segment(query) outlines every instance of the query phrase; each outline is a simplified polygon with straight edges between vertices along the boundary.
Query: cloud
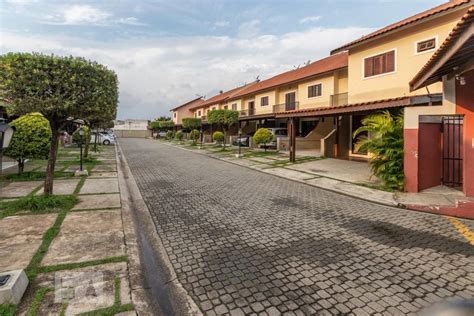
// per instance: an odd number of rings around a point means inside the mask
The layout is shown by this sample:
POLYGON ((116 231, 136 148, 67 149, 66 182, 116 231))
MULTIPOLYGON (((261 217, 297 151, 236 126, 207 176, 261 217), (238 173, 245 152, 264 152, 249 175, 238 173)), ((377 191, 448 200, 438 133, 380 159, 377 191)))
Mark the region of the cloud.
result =
POLYGON ((300 24, 313 23, 318 21, 323 17, 319 16, 307 16, 309 17, 305 17, 299 20, 299 22, 300 24))
POLYGON ((256 19, 242 23, 239 27, 238 34, 238 36, 244 38, 248 38, 257 36, 260 32, 260 20, 256 19))
POLYGON ((139 22, 137 18, 133 17, 127 17, 125 18, 121 18, 117 20, 118 23, 127 25, 138 26, 142 26, 147 25, 147 24, 140 22, 139 22))
POLYGON ((309 59, 316 60, 327 56, 330 50, 371 31, 372 29, 351 27, 343 28, 324 28, 320 27, 298 32, 293 32, 280 35, 258 35, 243 37, 214 36, 162 37, 150 37, 146 39, 118 39, 114 41, 96 41, 69 37, 29 35, 3 32, 0 44, 0 53, 11 51, 38 51, 49 54, 84 56, 89 59, 99 61, 117 72, 120 83, 120 93, 119 118, 133 118, 152 119, 157 116, 169 114, 169 109, 195 97, 195 93, 209 97, 221 90, 226 90, 253 81, 259 74, 261 79, 292 69, 294 64, 300 64, 309 59))
POLYGON ((230 22, 229 24, 229 21, 222 20, 220 21, 216 21, 214 24, 215 27, 224 27, 229 26, 230 22))

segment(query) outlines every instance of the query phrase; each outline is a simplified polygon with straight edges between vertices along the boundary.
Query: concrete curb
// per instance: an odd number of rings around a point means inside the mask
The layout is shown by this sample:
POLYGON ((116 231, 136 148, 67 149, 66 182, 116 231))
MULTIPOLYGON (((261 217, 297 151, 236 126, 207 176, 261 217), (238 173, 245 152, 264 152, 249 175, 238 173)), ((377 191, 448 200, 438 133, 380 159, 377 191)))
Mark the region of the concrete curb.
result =
POLYGON ((175 315, 203 315, 198 307, 178 280, 176 274, 159 235, 149 210, 142 197, 136 182, 118 143, 117 144, 117 167, 122 205, 122 209, 125 237, 129 259, 129 270, 132 296, 132 300, 139 315, 166 315, 171 313, 175 315))

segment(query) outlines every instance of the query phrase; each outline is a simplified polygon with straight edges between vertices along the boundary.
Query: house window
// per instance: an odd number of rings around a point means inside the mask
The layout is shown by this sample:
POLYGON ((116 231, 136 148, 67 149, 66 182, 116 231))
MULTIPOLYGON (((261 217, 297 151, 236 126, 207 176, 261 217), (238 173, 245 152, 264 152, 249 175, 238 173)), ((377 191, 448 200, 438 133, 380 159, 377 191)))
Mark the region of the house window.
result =
POLYGON ((395 70, 395 50, 394 50, 374 56, 365 58, 364 61, 364 76, 365 78, 378 75, 394 72, 395 70))
POLYGON ((261 97, 261 106, 268 106, 269 104, 269 97, 267 96, 263 97, 261 97))
POLYGON ((227 110, 228 108, 227 104, 226 106, 225 104, 224 109, 227 110))
POLYGON ((201 116, 201 111, 198 111, 198 116, 201 116))
POLYGON ((177 114, 175 111, 173 115, 174 115, 174 118, 176 118, 177 114))
POLYGON ((308 86, 308 98, 317 97, 322 95, 322 84, 318 84, 314 85, 308 86))
POLYGON ((197 117, 197 113, 195 111, 194 115, 195 119, 197 117))
POLYGON ((213 107, 212 110, 216 110, 216 107, 213 107))
POLYGON ((233 104, 232 105, 232 110, 237 110, 237 104, 235 103, 233 104))
POLYGON ((417 54, 418 53, 429 51, 435 49, 436 45, 436 38, 432 38, 430 39, 421 41, 416 43, 417 54))

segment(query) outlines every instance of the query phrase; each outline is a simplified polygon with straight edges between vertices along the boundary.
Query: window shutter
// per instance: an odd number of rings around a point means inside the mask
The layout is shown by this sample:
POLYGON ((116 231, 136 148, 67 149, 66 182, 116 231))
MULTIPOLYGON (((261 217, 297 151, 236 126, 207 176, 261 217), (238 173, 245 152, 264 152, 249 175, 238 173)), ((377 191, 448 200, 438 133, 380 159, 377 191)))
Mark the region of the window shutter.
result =
POLYGON ((364 64, 365 72, 365 77, 368 77, 373 75, 373 57, 370 57, 365 59, 365 66, 364 64))
POLYGON ((391 51, 386 54, 387 64, 387 71, 385 72, 391 72, 395 71, 395 52, 393 51, 391 51))

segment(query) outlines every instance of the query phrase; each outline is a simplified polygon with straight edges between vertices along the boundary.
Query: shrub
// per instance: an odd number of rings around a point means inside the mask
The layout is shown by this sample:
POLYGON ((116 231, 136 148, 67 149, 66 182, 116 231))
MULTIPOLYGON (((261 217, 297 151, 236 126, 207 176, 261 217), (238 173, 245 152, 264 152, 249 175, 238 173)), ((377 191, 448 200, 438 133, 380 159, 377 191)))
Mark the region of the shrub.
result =
POLYGON ((215 131, 217 132, 214 132, 212 137, 214 141, 218 143, 220 146, 224 141, 225 137, 223 133, 219 131, 215 131))
POLYGON ((178 141, 182 141, 183 137, 183 132, 181 131, 177 131, 175 135, 175 137, 178 141))
POLYGON ((195 145, 196 145, 196 141, 200 138, 200 132, 196 129, 194 129, 190 132, 189 137, 192 141, 192 144, 195 145))
POLYGON ((362 121, 363 125, 354 132, 354 137, 363 132, 369 133, 370 137, 363 135, 359 136, 356 146, 356 150, 367 151, 373 155, 371 158, 370 163, 373 173, 382 180, 387 188, 392 189, 403 190, 404 184, 403 155, 404 157, 403 130, 403 114, 392 114, 388 111, 384 111, 383 113, 371 115, 366 118, 362 121))
MULTIPOLYGON (((82 137, 82 142, 84 143, 88 140, 86 139, 90 139, 90 130, 88 126, 84 125, 82 127, 83 131, 84 129, 84 134, 82 137)), ((81 140, 81 137, 79 133, 79 128, 73 133, 72 138, 73 142, 77 144, 80 144, 81 140)))
POLYGON ((173 139, 173 135, 174 135, 173 131, 169 130, 169 132, 168 130, 165 136, 166 141, 167 140, 171 140, 173 139))
POLYGON ((27 114, 11 122, 11 125, 15 127, 16 129, 9 146, 5 151, 5 155, 17 160, 18 164, 18 175, 23 174, 25 159, 47 159, 50 147, 51 131, 49 122, 39 113, 30 113, 32 114, 27 114))
POLYGON ((271 143, 273 140, 273 135, 270 130, 269 130, 266 128, 259 128, 256 132, 253 137, 254 142, 257 144, 264 144, 265 152, 267 149, 266 143, 271 143))

